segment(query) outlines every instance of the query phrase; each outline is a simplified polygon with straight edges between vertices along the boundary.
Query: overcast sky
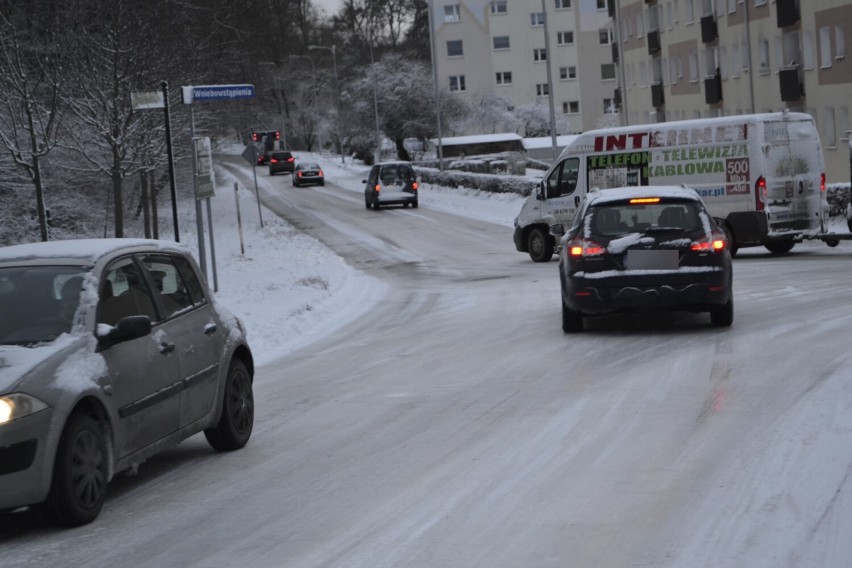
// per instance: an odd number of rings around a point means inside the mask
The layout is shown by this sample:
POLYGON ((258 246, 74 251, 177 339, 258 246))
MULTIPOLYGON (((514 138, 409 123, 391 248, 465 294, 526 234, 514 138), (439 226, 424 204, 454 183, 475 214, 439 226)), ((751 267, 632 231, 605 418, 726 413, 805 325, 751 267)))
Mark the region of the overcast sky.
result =
POLYGON ((342 0, 314 0, 315 5, 321 10, 324 10, 329 17, 337 13, 342 4, 342 0))

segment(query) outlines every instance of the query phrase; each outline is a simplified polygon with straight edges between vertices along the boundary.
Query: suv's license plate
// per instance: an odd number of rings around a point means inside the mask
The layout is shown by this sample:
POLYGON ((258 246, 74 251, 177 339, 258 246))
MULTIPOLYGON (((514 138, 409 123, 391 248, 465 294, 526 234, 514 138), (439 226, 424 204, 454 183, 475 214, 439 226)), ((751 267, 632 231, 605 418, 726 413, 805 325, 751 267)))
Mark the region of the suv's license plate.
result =
POLYGON ((679 266, 679 252, 676 250, 648 250, 631 249, 627 250, 626 265, 627 270, 676 270, 679 266))

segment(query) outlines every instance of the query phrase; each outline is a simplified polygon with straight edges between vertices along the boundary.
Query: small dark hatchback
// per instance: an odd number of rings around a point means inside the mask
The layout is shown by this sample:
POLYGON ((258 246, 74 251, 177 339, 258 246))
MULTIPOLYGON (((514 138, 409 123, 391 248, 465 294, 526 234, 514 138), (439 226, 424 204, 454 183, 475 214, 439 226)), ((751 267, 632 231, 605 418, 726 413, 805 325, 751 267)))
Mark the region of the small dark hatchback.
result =
POLYGON ((562 327, 565 332, 582 332, 586 316, 623 311, 661 310, 709 312, 712 326, 727 327, 733 323, 732 262, 725 234, 710 215, 695 190, 683 187, 657 186, 594 190, 588 194, 566 232, 561 224, 551 225, 551 235, 561 238, 559 250, 559 266, 562 306, 562 327))
POLYGON ((269 158, 269 175, 274 175, 280 172, 291 173, 295 170, 295 158, 290 151, 273 151, 269 158))

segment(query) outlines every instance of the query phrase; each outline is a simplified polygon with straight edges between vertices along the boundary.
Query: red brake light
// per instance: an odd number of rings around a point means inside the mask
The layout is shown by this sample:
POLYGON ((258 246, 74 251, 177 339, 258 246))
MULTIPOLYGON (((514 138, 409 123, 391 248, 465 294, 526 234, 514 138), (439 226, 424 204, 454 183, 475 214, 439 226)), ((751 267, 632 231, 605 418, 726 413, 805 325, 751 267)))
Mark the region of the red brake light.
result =
POLYGON ((659 197, 649 197, 647 198, 634 198, 629 200, 629 204, 653 204, 661 202, 659 197))
POLYGON ((580 238, 578 239, 574 239, 566 244, 569 257, 575 257, 573 258, 599 256, 605 254, 606 248, 593 241, 580 238))
POLYGON ((756 210, 760 211, 764 210, 764 202, 766 193, 767 185, 764 176, 760 176, 755 183, 755 196, 756 210))
POLYGON ((416 182, 412 182, 412 189, 416 191, 418 188, 418 183, 416 182))
POLYGON ((270 158, 270 162, 272 163, 276 163, 279 161, 275 158, 270 158))
POLYGON ((721 233, 714 231, 709 240, 693 242, 690 247, 691 251, 714 252, 721 252, 725 250, 727 243, 725 235, 721 233))
POLYGON ((380 184, 376 184, 375 187, 375 191, 378 192, 379 192, 381 187, 380 184))
POLYGON ((292 162, 294 161, 294 157, 291 156, 291 157, 287 159, 288 162, 292 162))
POLYGON ((826 177, 824 172, 822 172, 820 178, 820 191, 824 193, 826 189, 826 177))

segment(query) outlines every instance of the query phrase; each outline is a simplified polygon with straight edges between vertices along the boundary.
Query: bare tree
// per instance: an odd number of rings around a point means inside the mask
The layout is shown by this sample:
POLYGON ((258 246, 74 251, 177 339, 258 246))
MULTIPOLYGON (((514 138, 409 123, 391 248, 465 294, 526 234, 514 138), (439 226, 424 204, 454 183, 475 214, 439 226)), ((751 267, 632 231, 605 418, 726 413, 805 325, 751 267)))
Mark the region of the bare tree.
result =
POLYGON ((42 242, 49 239, 48 233, 44 186, 40 160, 50 152, 57 142, 56 134, 61 112, 59 105, 60 86, 51 73, 48 55, 37 42, 31 44, 32 38, 20 38, 15 24, 0 14, 0 113, 0 141, 17 166, 25 170, 34 187, 39 228, 42 242))

